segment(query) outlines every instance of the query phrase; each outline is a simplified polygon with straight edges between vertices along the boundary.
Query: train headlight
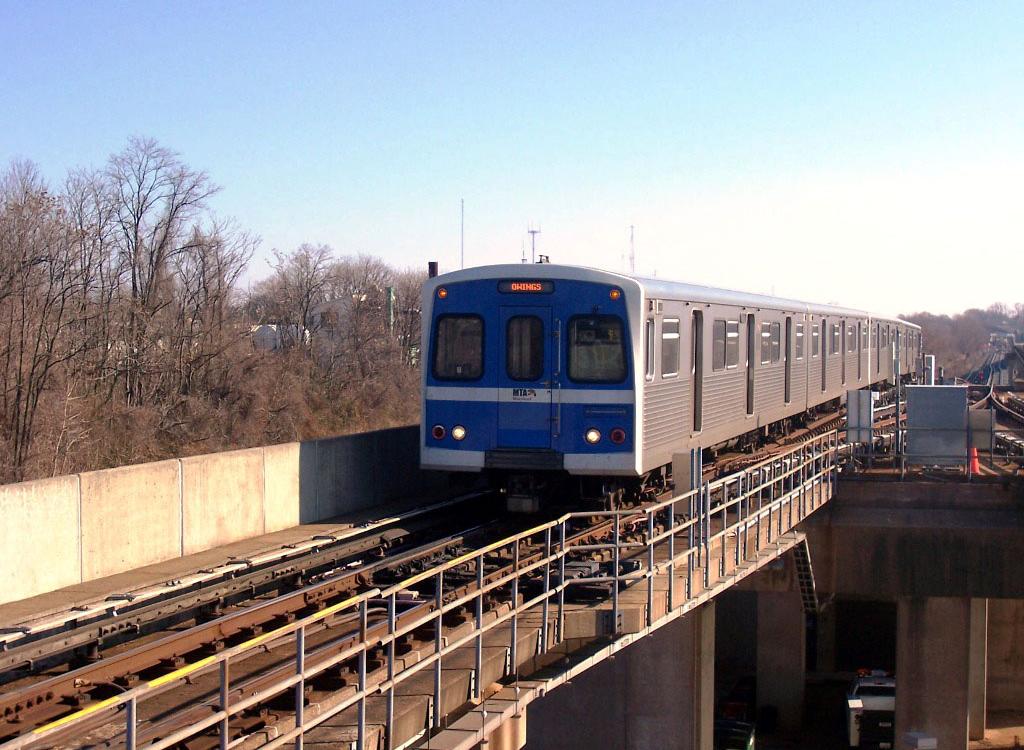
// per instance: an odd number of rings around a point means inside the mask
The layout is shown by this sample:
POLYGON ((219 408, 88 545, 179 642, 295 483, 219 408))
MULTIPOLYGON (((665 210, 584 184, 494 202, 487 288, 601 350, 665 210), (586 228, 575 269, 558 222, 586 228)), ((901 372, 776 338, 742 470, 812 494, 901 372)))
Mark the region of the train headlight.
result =
POLYGON ((435 440, 441 440, 445 437, 446 431, 442 425, 438 424, 433 426, 431 433, 435 440))
POLYGON ((585 439, 587 443, 591 444, 595 444, 599 442, 601 438, 601 434, 599 430, 595 428, 589 428, 585 433, 585 439))
POLYGON ((461 425, 455 425, 451 431, 451 435, 454 440, 458 441, 462 441, 466 437, 467 431, 465 427, 461 425))
POLYGON ((625 430, 621 428, 615 428, 611 430, 609 436, 611 441, 619 446, 625 442, 626 436, 625 430))

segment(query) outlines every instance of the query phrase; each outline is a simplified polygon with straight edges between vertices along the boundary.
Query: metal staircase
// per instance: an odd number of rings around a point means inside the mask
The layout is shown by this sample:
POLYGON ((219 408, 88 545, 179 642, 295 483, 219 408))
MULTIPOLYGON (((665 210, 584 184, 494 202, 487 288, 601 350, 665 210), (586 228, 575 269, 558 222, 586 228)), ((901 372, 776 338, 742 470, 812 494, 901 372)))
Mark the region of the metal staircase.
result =
POLYGON ((801 595, 804 613, 817 613, 819 609, 819 604, 809 550, 806 538, 793 548, 795 567, 801 595))

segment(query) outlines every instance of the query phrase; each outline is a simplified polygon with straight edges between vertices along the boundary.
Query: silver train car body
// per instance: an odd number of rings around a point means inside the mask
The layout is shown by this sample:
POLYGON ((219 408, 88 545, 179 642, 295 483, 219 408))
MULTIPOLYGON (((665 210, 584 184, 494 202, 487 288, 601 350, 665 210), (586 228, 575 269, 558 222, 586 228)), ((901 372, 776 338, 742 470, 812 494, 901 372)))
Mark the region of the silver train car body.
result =
POLYGON ((634 349, 643 367, 637 367, 638 421, 642 440, 637 461, 640 474, 671 462, 674 452, 713 446, 795 416, 844 396, 847 392, 912 374, 920 355, 921 337, 919 325, 861 310, 671 282, 637 278, 632 292, 637 298, 637 315, 645 331, 634 349), (665 375, 659 355, 665 345, 665 322, 679 320, 683 363, 677 376, 665 375), (726 339, 724 364, 719 336, 723 331, 726 339))
MULTIPOLYGON (((632 412, 632 455, 600 463, 573 460, 567 447, 564 467, 568 474, 641 477, 672 462, 673 454, 719 445, 844 397, 846 392, 912 374, 921 355, 921 329, 910 322, 861 310, 628 275, 581 267, 541 264, 478 267, 443 275, 426 281, 423 292, 424 393, 439 393, 441 384, 428 381, 439 288, 458 288, 459 283, 524 279, 553 282, 553 292, 527 304, 551 304, 559 293, 559 280, 583 281, 621 290, 625 313, 632 412)), ((430 403, 424 398, 420 458, 422 467, 472 472, 486 469, 485 451, 459 452, 433 446, 430 437, 430 403)), ((565 330, 554 331, 555 346, 565 346, 565 330)), ((553 323, 565 328, 565 316, 553 323)), ((466 311, 472 311, 473 301, 467 300, 466 311)), ((505 304, 487 300, 476 304, 505 304)))

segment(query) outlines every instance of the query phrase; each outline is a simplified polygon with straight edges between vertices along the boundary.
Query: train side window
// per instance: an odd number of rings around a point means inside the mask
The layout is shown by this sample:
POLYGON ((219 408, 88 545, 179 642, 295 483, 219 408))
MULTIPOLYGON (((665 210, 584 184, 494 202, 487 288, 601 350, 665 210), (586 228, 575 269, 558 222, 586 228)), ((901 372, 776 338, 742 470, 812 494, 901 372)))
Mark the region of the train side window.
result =
POLYGON ((543 322, 539 317, 530 315, 522 315, 509 318, 506 328, 506 369, 509 379, 520 381, 536 381, 542 376, 544 367, 544 337, 543 322))
POLYGON ((770 331, 771 355, 771 359, 772 363, 776 363, 780 361, 781 357, 781 325, 778 321, 771 324, 770 331))
POLYGON ((837 322, 831 325, 831 337, 829 354, 836 354, 840 352, 840 326, 837 322))
POLYGON ((768 322, 761 322, 760 345, 760 362, 762 365, 771 363, 771 351, 772 347, 771 336, 771 324, 768 322))
POLYGON ((737 368, 739 360, 739 321, 730 321, 726 321, 726 348, 725 355, 726 369, 737 368))
POLYGON ((867 351, 869 347, 868 338, 868 326, 864 323, 858 324, 861 328, 862 339, 861 344, 861 348, 863 351, 867 351))
POLYGON ((820 341, 819 324, 813 324, 812 329, 812 343, 811 356, 815 358, 819 356, 820 348, 820 341))
POLYGON ((434 340, 433 376, 440 380, 477 380, 483 375, 483 346, 484 328, 483 319, 477 315, 442 315, 437 319, 434 340))
POLYGON ((804 324, 800 323, 795 323, 795 359, 799 361, 803 359, 804 353, 804 324))
POLYGON ((661 361, 661 373, 663 378, 672 377, 678 375, 680 354, 680 319, 665 319, 662 324, 661 361))
POLYGON ((855 326, 851 324, 847 326, 847 348, 848 352, 853 352, 857 351, 858 336, 856 335, 855 326))
POLYGON ((616 315, 589 315, 570 318, 568 325, 568 375, 572 381, 587 383, 619 383, 626 379, 626 358, 622 320, 616 315))
POLYGON ((713 322, 712 369, 716 371, 725 369, 726 357, 726 320, 715 320, 713 322))

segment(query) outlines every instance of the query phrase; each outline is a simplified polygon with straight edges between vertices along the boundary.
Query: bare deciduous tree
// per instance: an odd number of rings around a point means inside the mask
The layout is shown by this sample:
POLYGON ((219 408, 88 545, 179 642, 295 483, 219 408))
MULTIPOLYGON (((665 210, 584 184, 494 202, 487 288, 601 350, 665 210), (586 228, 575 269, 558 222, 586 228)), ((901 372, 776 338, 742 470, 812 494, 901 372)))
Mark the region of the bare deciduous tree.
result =
POLYGON ((149 139, 133 139, 100 170, 72 170, 57 191, 49 191, 33 164, 15 161, 0 176, 0 482, 220 449, 336 434, 366 428, 408 423, 418 414, 419 273, 398 271, 367 255, 337 257, 327 245, 303 245, 288 253, 275 253, 271 274, 242 299, 237 291, 258 241, 232 223, 214 218, 206 202, 216 190, 204 172, 190 168, 178 155, 149 139), (253 322, 273 322, 291 345, 273 353, 253 347, 249 334, 253 322))
POLYGON ((132 138, 125 150, 111 158, 107 171, 113 196, 121 264, 129 280, 130 297, 126 306, 122 339, 126 398, 129 405, 144 403, 148 360, 157 344, 158 334, 150 329, 150 324, 159 311, 170 302, 169 264, 183 251, 192 234, 192 224, 205 207, 207 199, 217 190, 204 172, 192 170, 173 152, 160 146, 152 139, 132 138))
POLYGON ((81 338, 72 335, 68 323, 75 297, 80 293, 81 269, 60 205, 48 192, 36 169, 30 164, 20 163, 12 166, 0 180, 0 267, 5 267, 3 295, 0 299, 0 316, 5 334, 0 343, 0 406, 10 474, 21 479, 34 436, 40 400, 57 366, 83 349, 81 338))

